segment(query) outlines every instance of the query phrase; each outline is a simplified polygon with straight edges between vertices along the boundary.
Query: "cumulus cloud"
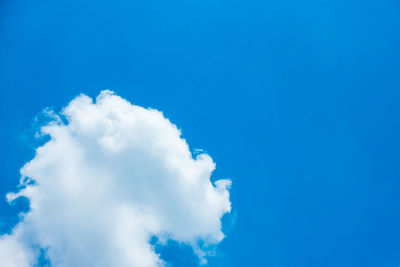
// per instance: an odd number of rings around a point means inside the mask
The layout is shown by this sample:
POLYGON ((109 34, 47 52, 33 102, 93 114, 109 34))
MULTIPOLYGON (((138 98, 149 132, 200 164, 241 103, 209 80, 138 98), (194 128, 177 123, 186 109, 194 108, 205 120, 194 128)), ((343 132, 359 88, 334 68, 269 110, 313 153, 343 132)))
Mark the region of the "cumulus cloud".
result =
POLYGON ((193 157, 185 140, 181 138, 181 131, 158 111, 134 105, 109 91, 102 91, 95 101, 85 95, 78 96, 63 109, 60 116, 51 113, 52 121, 41 128, 41 133, 50 137, 49 141, 37 149, 35 157, 21 169, 21 189, 15 193, 10 193, 6 196, 10 202, 19 197, 29 198, 30 211, 22 215, 20 222, 11 233, 0 237, 0 266, 34 266, 42 248, 53 266, 122 266, 149 267, 166 265, 149 242, 155 235, 161 243, 170 239, 190 245, 201 258, 207 254, 207 246, 216 244, 224 238, 221 228, 221 217, 231 209, 229 194, 230 180, 223 179, 212 183, 210 177, 216 165, 208 154, 203 153, 193 157))

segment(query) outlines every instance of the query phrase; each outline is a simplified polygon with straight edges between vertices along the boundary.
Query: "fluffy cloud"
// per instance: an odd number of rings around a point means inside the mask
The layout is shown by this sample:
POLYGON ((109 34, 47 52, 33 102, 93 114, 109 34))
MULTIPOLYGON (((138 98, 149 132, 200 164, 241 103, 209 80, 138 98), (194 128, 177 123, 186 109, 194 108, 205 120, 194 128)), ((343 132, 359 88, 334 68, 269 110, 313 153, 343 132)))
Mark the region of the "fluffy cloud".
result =
POLYGON ((143 108, 132 104, 109 91, 102 91, 95 101, 84 95, 78 96, 63 109, 62 114, 66 120, 66 124, 57 114, 51 114, 53 120, 41 128, 42 134, 49 135, 51 140, 37 149, 35 157, 21 169, 21 191, 6 195, 9 201, 22 196, 30 200, 30 211, 22 215, 21 222, 14 228, 11 234, 0 236, 0 266, 33 266, 37 260, 40 248, 45 250, 52 266, 123 266, 148 267, 165 265, 149 242, 155 235, 161 243, 171 239, 191 245, 200 257, 206 256, 206 250, 198 245, 200 241, 206 246, 219 243, 224 237, 221 228, 221 217, 231 209, 228 190, 231 184, 230 180, 219 180, 212 184, 209 178, 216 166, 208 154, 199 154, 194 159, 178 128, 156 110, 143 108))

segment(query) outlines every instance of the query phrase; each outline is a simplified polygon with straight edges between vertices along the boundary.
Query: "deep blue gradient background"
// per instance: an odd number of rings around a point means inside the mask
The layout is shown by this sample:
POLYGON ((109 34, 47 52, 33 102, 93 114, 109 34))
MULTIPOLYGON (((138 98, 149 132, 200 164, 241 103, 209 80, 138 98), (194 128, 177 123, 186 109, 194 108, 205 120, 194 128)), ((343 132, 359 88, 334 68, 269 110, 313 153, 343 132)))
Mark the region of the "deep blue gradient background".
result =
MULTIPOLYGON (((233 181, 232 196, 233 214, 224 221, 227 237, 218 248, 217 256, 209 260, 209 266, 328 267, 364 266, 394 267, 400 265, 400 27, 400 2, 393 0, 336 1, 316 0, 193 0, 99 1, 1 0, 0 5, 0 195, 16 189, 19 168, 35 154, 32 120, 44 107, 53 106, 57 111, 80 92, 95 97, 101 89, 109 89, 136 104, 159 109, 181 128, 191 148, 204 148, 217 163, 216 178, 230 177, 233 181)), ((161 253, 176 266, 197 266, 197 261, 188 248, 172 242, 167 248, 158 248, 161 253)), ((7 232, 17 222, 17 213, 27 204, 22 201, 10 207, 3 196, 0 200, 0 232, 7 232)))

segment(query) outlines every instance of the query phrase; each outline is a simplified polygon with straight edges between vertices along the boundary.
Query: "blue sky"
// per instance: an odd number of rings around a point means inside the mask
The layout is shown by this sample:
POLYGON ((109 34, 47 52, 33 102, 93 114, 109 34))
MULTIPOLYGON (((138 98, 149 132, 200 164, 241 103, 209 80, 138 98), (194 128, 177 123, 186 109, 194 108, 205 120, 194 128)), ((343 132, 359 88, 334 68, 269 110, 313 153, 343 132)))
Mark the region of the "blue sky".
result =
MULTIPOLYGON (((190 147, 205 149, 218 165, 212 179, 229 177, 234 182, 231 191, 232 215, 224 221, 224 231, 228 236, 218 247, 217 256, 209 259, 209 266, 266 266, 270 267, 357 266, 400 266, 400 248, 400 99, 400 5, 398 1, 262 1, 190 0, 168 1, 39 1, 5 0, 0 3, 0 111, 1 130, 0 195, 16 190, 21 166, 33 157, 36 144, 33 137, 32 120, 45 107, 51 106, 57 111, 81 92, 95 98, 102 89, 112 89, 120 96, 138 105, 156 108, 180 128, 190 147)), ((188 248, 171 243, 167 248, 159 248, 163 256, 176 266, 197 266, 197 259, 188 248)), ((11 207, 3 197, 0 203, 0 228, 3 233, 8 231, 17 223, 17 213, 27 205, 21 200, 11 207)))

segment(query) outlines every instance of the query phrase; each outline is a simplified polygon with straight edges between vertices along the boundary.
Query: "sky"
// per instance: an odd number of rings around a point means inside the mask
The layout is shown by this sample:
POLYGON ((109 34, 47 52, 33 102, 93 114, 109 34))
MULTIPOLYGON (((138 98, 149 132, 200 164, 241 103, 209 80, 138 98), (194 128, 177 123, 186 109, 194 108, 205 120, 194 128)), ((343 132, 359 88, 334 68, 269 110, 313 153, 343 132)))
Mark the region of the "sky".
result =
MULTIPOLYGON (((400 33, 400 5, 398 1, 327 1, 257 0, 95 1, 2 0, 0 6, 0 139, 0 235, 9 234, 16 229, 23 229, 21 236, 28 237, 35 218, 40 222, 40 216, 31 216, 31 224, 21 222, 20 212, 29 213, 29 199, 22 197, 9 204, 6 199, 6 193, 19 191, 20 169, 35 157, 35 149, 55 136, 35 138, 35 133, 50 119, 41 112, 46 108, 54 111, 52 119, 60 117, 61 122, 53 126, 57 129, 68 121, 60 112, 82 93, 99 109, 99 123, 108 118, 95 98, 104 90, 112 90, 121 103, 130 103, 129 107, 144 107, 144 114, 153 114, 149 107, 163 112, 159 120, 165 129, 179 129, 170 137, 180 144, 187 142, 183 154, 192 153, 192 162, 202 162, 197 153, 209 155, 216 168, 208 160, 198 181, 211 181, 214 186, 204 190, 221 196, 214 207, 217 211, 205 215, 204 223, 215 222, 200 232, 201 224, 190 233, 164 226, 165 220, 151 219, 156 225, 145 233, 172 232, 172 238, 164 242, 151 240, 152 247, 162 260, 173 266, 200 266, 203 253, 192 244, 195 236, 214 237, 214 244, 206 256, 208 266, 325 267, 349 266, 395 267, 400 265, 400 104, 400 33), (217 189, 216 180, 232 181, 228 198, 217 189), (219 240, 219 220, 224 238, 219 240)), ((162 137, 165 130, 145 124, 155 136, 162 137)), ((38 266, 49 266, 45 251, 41 251, 38 266)), ((207 211, 204 196, 200 189, 197 205, 207 211)), ((70 128, 73 134, 87 133, 79 128, 70 128)), ((147 136, 145 131, 138 131, 138 140, 147 136)), ((141 246, 148 252, 150 245, 142 240, 141 246)), ((162 189, 155 199, 164 201, 162 189)), ((99 188, 98 183, 92 183, 88 189, 99 188)), ((90 209, 91 205, 82 200, 82 206, 90 209)), ((81 116, 70 115, 70 123, 81 116)), ((182 215, 192 223, 194 217, 182 215)), ((135 208, 138 200, 134 199, 131 207, 135 208)), ((77 148, 86 148, 84 142, 77 148)), ((164 218, 161 212, 154 215, 164 218)), ((104 226, 107 232, 111 223, 104 226)), ((85 113, 78 108, 77 114, 85 113)))

